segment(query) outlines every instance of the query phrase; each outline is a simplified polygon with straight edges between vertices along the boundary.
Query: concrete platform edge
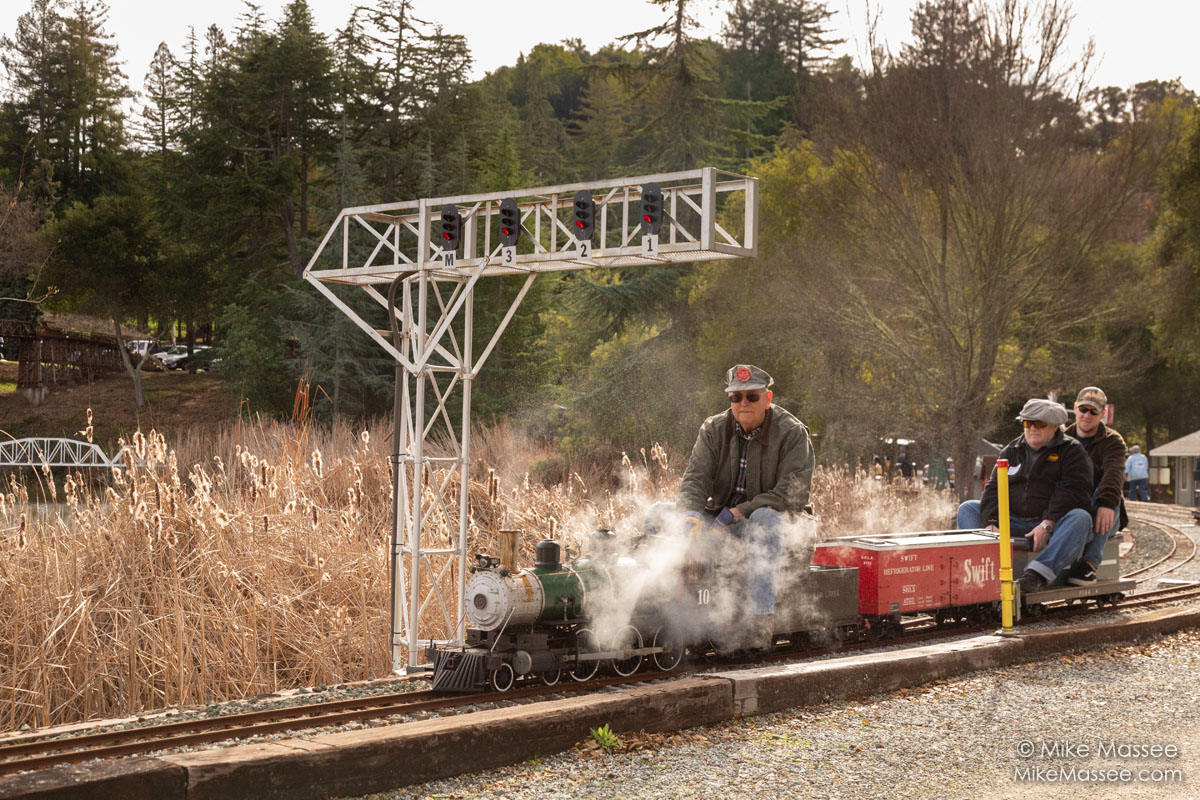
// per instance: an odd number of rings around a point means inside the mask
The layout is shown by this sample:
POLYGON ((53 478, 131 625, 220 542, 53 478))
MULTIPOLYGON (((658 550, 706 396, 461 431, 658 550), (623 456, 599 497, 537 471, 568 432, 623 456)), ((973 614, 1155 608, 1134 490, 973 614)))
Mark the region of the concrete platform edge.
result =
POLYGON ((892 691, 979 670, 1043 659, 1059 653, 1157 637, 1200 625, 1200 608, 1176 608, 1151 612, 1123 621, 1029 631, 1015 637, 984 636, 920 647, 782 666, 714 673, 663 683, 413 723, 192 753, 136 758, 99 765, 82 765, 0 779, 0 798, 59 800, 70 798, 152 798, 156 800, 206 800, 210 798, 319 798, 380 792, 391 788, 514 763, 568 749, 589 735, 589 729, 608 723, 616 733, 635 731, 665 732, 714 723, 744 715, 757 714, 892 691))

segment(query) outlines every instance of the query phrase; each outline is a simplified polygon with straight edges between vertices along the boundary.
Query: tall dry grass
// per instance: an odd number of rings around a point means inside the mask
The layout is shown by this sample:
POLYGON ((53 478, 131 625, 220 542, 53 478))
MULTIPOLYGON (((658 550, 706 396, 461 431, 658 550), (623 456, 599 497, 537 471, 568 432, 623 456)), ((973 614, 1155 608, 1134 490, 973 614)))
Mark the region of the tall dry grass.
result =
MULTIPOLYGON (((157 433, 135 435, 122 467, 103 485, 69 474, 60 491, 45 477, 42 491, 58 497, 60 512, 45 514, 31 502, 29 488, 10 476, 0 498, 0 729, 41 726, 173 705, 211 702, 299 686, 328 684, 384 675, 390 670, 388 549, 392 507, 388 428, 316 430, 303 425, 234 425, 219 433, 169 443, 157 433)), ((523 559, 530 564, 535 541, 548 535, 579 544, 586 532, 602 526, 633 535, 648 501, 673 497, 683 461, 656 446, 624 457, 619 465, 571 464, 568 479, 546 486, 529 478, 536 464, 555 455, 532 446, 510 428, 502 427, 476 435, 468 552, 497 552, 495 534, 503 527, 523 530, 523 559), (603 483, 595 476, 615 473, 618 480, 603 483)), ((819 468, 812 495, 826 534, 942 527, 952 508, 946 496, 921 489, 884 484, 848 470, 819 468)), ((427 519, 426 544, 449 544, 451 525, 435 513, 427 519)), ((445 489, 447 508, 457 507, 457 476, 450 475, 445 489)), ((429 483, 440 486, 445 475, 434 473, 429 483)))

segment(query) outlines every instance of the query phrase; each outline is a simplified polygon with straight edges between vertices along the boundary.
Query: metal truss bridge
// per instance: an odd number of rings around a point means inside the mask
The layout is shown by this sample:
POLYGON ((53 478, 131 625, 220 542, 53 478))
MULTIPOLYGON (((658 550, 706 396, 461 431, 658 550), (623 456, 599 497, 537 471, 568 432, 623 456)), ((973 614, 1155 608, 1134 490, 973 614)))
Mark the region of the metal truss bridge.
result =
POLYGON ((0 442, 0 467, 30 467, 37 468, 41 466, 75 468, 111 468, 114 463, 98 445, 84 441, 60 438, 25 438, 0 442))

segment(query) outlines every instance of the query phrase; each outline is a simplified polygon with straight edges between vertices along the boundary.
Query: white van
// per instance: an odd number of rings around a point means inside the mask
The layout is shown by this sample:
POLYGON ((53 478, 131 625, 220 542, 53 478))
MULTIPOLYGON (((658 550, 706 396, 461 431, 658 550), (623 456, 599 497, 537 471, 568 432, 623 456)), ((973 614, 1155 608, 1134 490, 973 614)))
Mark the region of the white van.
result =
POLYGON ((135 356, 142 357, 149 353, 156 352, 162 348, 153 340, 143 339, 126 341, 126 348, 135 356))

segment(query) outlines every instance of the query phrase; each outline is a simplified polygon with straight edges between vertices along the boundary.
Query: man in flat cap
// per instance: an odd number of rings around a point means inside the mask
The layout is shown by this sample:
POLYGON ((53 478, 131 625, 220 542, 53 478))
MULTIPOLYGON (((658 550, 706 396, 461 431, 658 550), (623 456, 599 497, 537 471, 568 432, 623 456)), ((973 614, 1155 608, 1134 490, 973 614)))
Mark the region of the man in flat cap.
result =
POLYGON ((1107 404, 1106 394, 1099 387, 1089 386, 1079 391, 1074 406, 1075 420, 1064 432, 1079 441, 1091 459, 1094 467, 1093 493, 1091 503, 1094 522, 1091 537, 1078 563, 1073 566, 1067 580, 1069 584, 1085 586, 1096 583, 1096 571, 1101 562, 1104 548, 1108 538, 1128 524, 1128 518, 1122 500, 1126 446, 1124 439, 1117 431, 1107 426, 1102 420, 1107 404))
POLYGON ((748 576, 751 612, 748 635, 755 650, 770 647, 781 549, 781 527, 788 516, 807 510, 815 458, 806 426, 785 409, 772 405, 771 375, 755 365, 737 364, 724 375, 730 408, 709 418, 702 424, 681 482, 677 507, 684 515, 705 525, 727 526, 728 532, 746 542, 749 550, 748 576))
MULTIPOLYGON (((1027 537, 1031 551, 1041 553, 1027 567, 1019 582, 1022 593, 1037 592, 1078 560, 1092 533, 1091 499, 1093 480, 1093 465, 1082 445, 1075 439, 1065 434, 1061 427, 1067 420, 1067 411, 1060 403, 1034 397, 1026 403, 1017 418, 1024 425, 1024 433, 1005 446, 997 457, 1008 461, 1010 513, 1010 531, 1014 537, 1027 537)), ((959 529, 986 529, 998 532, 999 516, 996 474, 994 469, 979 501, 969 500, 960 505, 957 520, 959 529)))

